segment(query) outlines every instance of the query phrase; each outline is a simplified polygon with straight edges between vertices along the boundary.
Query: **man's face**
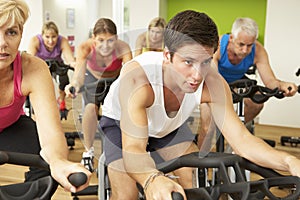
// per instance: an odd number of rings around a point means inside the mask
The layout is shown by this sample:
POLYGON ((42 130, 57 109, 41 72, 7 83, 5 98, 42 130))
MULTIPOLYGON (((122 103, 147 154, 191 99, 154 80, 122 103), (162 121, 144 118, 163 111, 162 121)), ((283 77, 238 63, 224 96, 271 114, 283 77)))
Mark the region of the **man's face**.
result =
POLYGON ((243 31, 241 31, 236 38, 232 38, 233 48, 234 53, 241 59, 245 58, 246 56, 250 54, 252 49, 253 45, 254 44, 256 39, 255 36, 251 36, 245 32, 243 31))
POLYGON ((173 80, 177 83, 178 87, 182 90, 187 93, 191 93, 196 91, 207 74, 211 67, 211 62, 214 51, 213 48, 205 47, 197 43, 192 44, 188 44, 178 49, 173 55, 172 63, 173 65, 171 72, 173 80))

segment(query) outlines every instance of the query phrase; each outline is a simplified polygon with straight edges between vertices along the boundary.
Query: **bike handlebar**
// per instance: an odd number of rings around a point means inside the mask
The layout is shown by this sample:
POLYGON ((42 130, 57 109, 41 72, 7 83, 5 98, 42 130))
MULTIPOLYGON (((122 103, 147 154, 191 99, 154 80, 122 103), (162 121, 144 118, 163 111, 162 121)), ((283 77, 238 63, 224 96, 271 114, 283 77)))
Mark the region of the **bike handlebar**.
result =
POLYGON ((181 193, 177 192, 172 192, 171 196, 172 194, 172 199, 175 200, 183 200, 184 199, 181 193))
MULTIPOLYGON (((98 80, 92 83, 91 83, 81 86, 78 92, 78 93, 85 92, 89 95, 93 97, 100 97, 106 94, 108 91, 109 86, 117 79, 115 78, 102 78, 98 80), (102 87, 101 91, 99 92, 97 92, 97 87, 100 87, 98 86, 102 87), (92 90, 93 92, 90 91, 92 90)), ((75 94, 76 90, 74 86, 71 86, 69 89, 69 90, 71 94, 75 94)))
MULTIPOLYGON (((257 85, 257 80, 247 79, 242 79, 229 83, 229 86, 231 90, 233 98, 233 102, 236 103, 242 101, 243 98, 249 98, 254 102, 260 104, 265 102, 271 97, 275 97, 279 99, 285 98, 284 97, 284 92, 279 90, 278 88, 272 89, 263 86, 257 85)), ((298 93, 300 93, 300 86, 298 86, 298 93)), ((293 88, 289 87, 288 89, 290 90, 293 88)))
POLYGON ((295 189, 294 193, 290 194, 285 197, 279 198, 283 200, 296 199, 300 196, 300 178, 293 176, 284 176, 273 170, 259 166, 235 154, 224 153, 220 152, 210 152, 207 156, 202 156, 198 152, 180 156, 180 157, 163 163, 158 165, 157 168, 164 173, 168 173, 182 167, 212 168, 217 168, 220 173, 220 177, 222 184, 219 184, 203 188, 184 189, 188 200, 205 199, 214 200, 219 198, 221 194, 225 193, 229 194, 233 197, 239 197, 238 199, 255 199, 259 199, 266 196, 272 199, 279 199, 270 190, 271 187, 280 186, 295 189), (247 182, 244 173, 244 168, 260 175, 265 178, 257 181, 251 181, 247 182), (233 184, 228 173, 228 167, 233 167, 237 181, 233 184))
MULTIPOLYGON (((33 199, 32 195, 40 192, 36 189, 42 188, 47 189, 44 196, 51 191, 53 180, 51 177, 45 177, 35 181, 22 183, 3 186, 0 186, 0 199, 7 200, 5 199, 13 200, 18 199, 22 199, 26 200, 33 199), (21 191, 17 197, 15 191, 21 191), (44 186, 45 187, 41 187, 41 185, 44 186)), ((49 170, 49 165, 43 160, 41 156, 32 154, 12 152, 0 151, 0 165, 5 164, 10 164, 35 167, 43 169, 49 170)), ((68 179, 73 186, 78 187, 85 184, 88 178, 86 174, 82 172, 77 172, 79 173, 74 173, 69 176, 68 179)), ((44 199, 43 197, 39 199, 44 199)))
POLYGON ((300 74, 300 68, 299 68, 296 73, 296 76, 299 76, 300 74))
POLYGON ((62 61, 60 61, 52 59, 46 59, 45 61, 49 67, 49 69, 51 72, 55 72, 58 75, 66 75, 68 71, 69 70, 73 70, 74 72, 74 68, 69 65, 66 64, 62 61))

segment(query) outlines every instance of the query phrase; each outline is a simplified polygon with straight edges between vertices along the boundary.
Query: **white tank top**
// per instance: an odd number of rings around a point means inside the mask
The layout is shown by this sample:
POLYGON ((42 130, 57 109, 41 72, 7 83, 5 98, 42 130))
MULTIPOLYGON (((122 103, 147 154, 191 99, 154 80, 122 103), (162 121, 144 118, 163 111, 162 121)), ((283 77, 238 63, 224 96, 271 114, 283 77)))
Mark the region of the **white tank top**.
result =
MULTIPOLYGON (((203 85, 203 81, 195 93, 186 93, 179 110, 175 116, 171 118, 167 115, 164 105, 163 85, 162 74, 162 68, 163 56, 162 52, 146 52, 134 58, 133 60, 139 63, 144 70, 147 77, 152 87, 155 96, 153 104, 147 110, 148 122, 148 126, 149 136, 153 137, 160 138, 165 136, 182 125, 200 104, 201 97, 203 85)), ((105 99, 102 108, 102 115, 113 119, 120 120, 120 111, 119 94, 118 90, 120 81, 119 78, 111 85, 110 90, 105 99)))

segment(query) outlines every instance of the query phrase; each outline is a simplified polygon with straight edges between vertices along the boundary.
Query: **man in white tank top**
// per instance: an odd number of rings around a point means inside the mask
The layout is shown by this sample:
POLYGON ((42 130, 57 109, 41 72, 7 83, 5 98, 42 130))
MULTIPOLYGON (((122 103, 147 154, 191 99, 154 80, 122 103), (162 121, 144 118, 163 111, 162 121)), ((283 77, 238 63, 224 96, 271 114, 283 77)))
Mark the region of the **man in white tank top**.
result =
POLYGON ((215 122, 237 154, 265 167, 287 171, 294 175, 300 176, 300 160, 286 153, 277 151, 266 144, 260 139, 250 134, 241 122, 233 109, 230 89, 226 82, 211 65, 212 57, 218 46, 218 33, 216 25, 206 14, 189 10, 179 13, 169 21, 164 34, 165 48, 163 52, 149 52, 138 56, 124 66, 118 79, 112 84, 109 92, 104 102, 100 126, 105 135, 104 150, 112 192, 112 199, 137 199, 138 195, 136 182, 142 186, 147 199, 171 199, 171 192, 180 192, 186 200, 183 188, 192 188, 192 168, 183 168, 173 173, 179 177, 176 182, 157 170, 155 163, 148 150, 157 152, 165 161, 181 155, 199 151, 197 145, 193 142, 194 136, 186 126, 185 122, 192 113, 194 109, 202 103, 207 103, 210 107, 215 122))

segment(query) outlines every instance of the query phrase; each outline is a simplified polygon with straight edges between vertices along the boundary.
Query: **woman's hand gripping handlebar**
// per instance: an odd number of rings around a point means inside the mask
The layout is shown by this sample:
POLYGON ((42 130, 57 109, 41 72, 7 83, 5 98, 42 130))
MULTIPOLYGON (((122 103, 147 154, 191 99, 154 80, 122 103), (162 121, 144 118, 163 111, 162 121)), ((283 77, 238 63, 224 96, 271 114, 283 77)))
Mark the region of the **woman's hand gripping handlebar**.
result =
MULTIPOLYGON (((34 199, 38 197, 40 199, 48 199, 46 198, 52 190, 53 179, 50 177, 45 177, 39 179, 35 181, 16 184, 9 185, 5 186, 0 186, 0 199, 7 200, 15 200, 19 199, 28 200, 34 199), (38 195, 40 196, 33 196, 38 195)), ((49 165, 43 160, 41 156, 32 154, 1 151, 0 152, 0 165, 5 164, 10 164, 24 166, 29 166, 49 170, 49 165)), ((88 179, 87 175, 82 172, 76 172, 78 173, 73 173, 68 176, 68 180, 71 184, 77 188, 87 183, 88 179)))
POLYGON ((94 97, 100 98, 106 95, 110 86, 116 79, 117 78, 102 78, 92 83, 86 84, 82 86, 78 87, 79 86, 74 86, 70 84, 67 86, 66 87, 66 91, 67 95, 71 95, 72 98, 76 97, 78 94, 79 93, 84 92, 88 95, 94 97), (98 89, 99 88, 101 89, 98 89))

